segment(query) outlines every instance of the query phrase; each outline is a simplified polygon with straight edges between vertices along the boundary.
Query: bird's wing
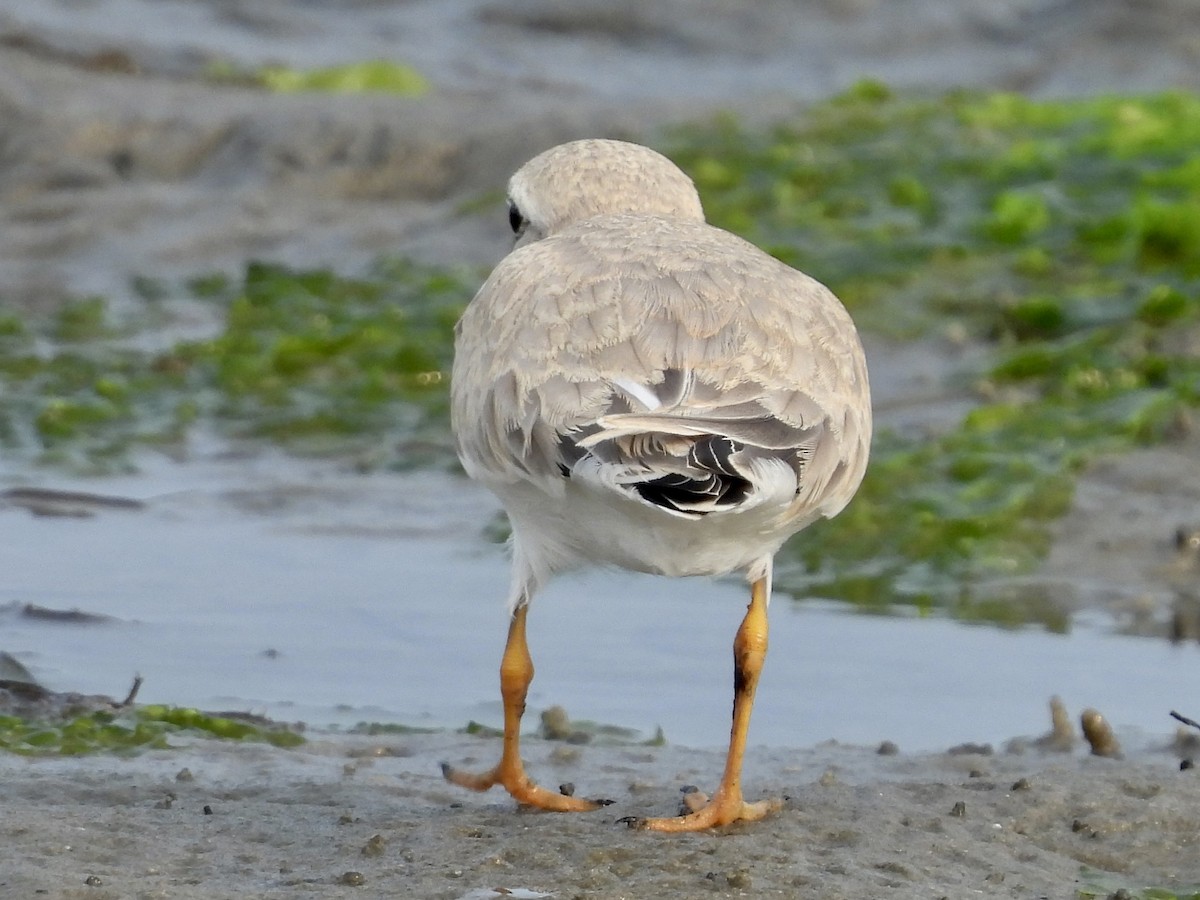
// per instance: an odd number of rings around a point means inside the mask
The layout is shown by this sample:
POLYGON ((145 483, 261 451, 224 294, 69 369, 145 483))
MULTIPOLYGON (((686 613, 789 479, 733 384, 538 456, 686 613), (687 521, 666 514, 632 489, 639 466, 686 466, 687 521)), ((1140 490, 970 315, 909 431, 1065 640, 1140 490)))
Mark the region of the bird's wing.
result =
POLYGON ((460 456, 469 472, 487 482, 533 481, 552 493, 572 476, 616 489, 679 515, 701 515, 754 502, 770 483, 771 494, 789 484, 797 515, 833 515, 849 500, 865 469, 871 422, 866 373, 855 329, 843 307, 825 287, 733 236, 709 226, 642 217, 598 218, 512 253, 497 267, 459 322, 451 405, 460 456))

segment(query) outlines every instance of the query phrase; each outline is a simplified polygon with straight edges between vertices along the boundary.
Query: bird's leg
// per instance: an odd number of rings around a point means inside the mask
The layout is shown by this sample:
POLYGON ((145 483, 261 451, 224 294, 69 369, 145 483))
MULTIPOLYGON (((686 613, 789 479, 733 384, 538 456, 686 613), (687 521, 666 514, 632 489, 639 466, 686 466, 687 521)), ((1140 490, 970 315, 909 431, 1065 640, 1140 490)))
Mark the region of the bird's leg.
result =
POLYGON ((504 713, 503 751, 499 764, 487 772, 474 774, 455 769, 447 763, 442 764, 443 775, 447 781, 473 790, 484 791, 499 783, 520 803, 552 811, 589 811, 606 804, 602 801, 593 801, 553 792, 535 784, 525 773, 519 747, 521 719, 525 710, 526 695, 535 671, 527 645, 525 625, 528 605, 520 605, 513 614, 500 669, 500 676, 504 713))
POLYGON ((670 832, 698 831, 742 820, 756 820, 783 808, 782 800, 775 799, 749 803, 744 801, 741 786, 741 770, 755 692, 767 649, 768 628, 767 603, 770 583, 769 574, 753 582, 751 589, 751 603, 734 639, 734 702, 730 745, 721 782, 710 800, 697 792, 685 795, 685 803, 692 811, 688 814, 671 818, 631 818, 623 820, 633 828, 670 832))

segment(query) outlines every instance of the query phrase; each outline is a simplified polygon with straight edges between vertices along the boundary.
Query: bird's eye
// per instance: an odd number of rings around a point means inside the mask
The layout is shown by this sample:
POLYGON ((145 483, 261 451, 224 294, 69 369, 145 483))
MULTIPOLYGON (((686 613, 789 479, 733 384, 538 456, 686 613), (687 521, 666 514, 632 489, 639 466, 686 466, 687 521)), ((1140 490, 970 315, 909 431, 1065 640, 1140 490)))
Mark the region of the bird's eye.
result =
POLYGON ((514 234, 519 234, 526 223, 524 217, 515 203, 509 202, 508 209, 509 223, 514 234))

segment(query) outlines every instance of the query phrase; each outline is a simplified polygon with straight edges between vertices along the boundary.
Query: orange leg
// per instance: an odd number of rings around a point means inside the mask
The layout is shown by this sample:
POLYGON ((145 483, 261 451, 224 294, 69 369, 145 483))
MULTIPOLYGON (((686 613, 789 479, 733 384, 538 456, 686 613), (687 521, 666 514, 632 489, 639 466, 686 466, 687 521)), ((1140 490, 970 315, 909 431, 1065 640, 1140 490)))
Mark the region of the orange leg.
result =
POLYGON ((783 808, 782 800, 775 799, 749 803, 744 801, 741 786, 741 772, 754 696, 767 649, 768 625, 767 613, 768 579, 763 577, 752 584, 749 609, 734 639, 734 703, 730 745, 721 783, 710 800, 700 793, 685 794, 685 803, 692 810, 689 814, 671 818, 644 818, 630 817, 622 820, 633 828, 669 832, 698 831, 742 820, 750 821, 760 819, 783 808))
POLYGON ((552 811, 588 811, 607 805, 606 801, 587 800, 549 791, 535 784, 525 773, 519 750, 520 722, 524 712, 527 692, 535 671, 527 645, 525 624, 528 606, 522 605, 513 614, 500 669, 500 676, 504 713, 503 751, 499 764, 489 771, 478 774, 466 773, 442 762, 443 775, 447 781, 477 791, 484 791, 499 783, 520 803, 552 811))

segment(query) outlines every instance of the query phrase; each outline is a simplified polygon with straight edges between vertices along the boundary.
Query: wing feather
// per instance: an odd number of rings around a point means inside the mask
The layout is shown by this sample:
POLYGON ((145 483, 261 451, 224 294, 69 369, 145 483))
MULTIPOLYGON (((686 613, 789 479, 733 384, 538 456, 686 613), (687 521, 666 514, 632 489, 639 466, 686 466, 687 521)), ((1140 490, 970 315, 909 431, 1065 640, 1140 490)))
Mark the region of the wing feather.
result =
POLYGON ((867 375, 853 324, 837 299, 823 286, 728 233, 704 225, 639 216, 597 217, 511 253, 494 271, 460 320, 452 392, 452 413, 462 461, 472 475, 492 484, 532 481, 553 492, 565 475, 620 489, 684 516, 753 503, 757 483, 792 478, 795 516, 832 515, 848 502, 865 469, 870 433, 867 375))

